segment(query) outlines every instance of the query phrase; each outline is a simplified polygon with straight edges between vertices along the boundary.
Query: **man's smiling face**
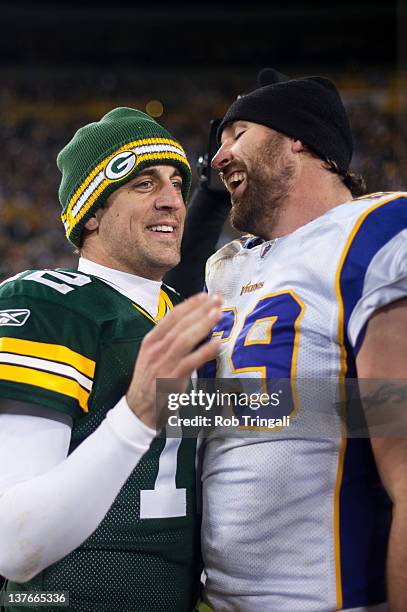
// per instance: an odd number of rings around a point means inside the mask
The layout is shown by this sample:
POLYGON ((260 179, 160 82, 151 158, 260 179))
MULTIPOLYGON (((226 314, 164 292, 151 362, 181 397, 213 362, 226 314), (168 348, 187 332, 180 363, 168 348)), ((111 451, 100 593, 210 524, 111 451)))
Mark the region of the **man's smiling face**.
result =
POLYGON ((186 211, 182 193, 182 179, 179 172, 175 167, 167 165, 158 165, 146 168, 137 176, 111 194, 107 200, 105 206, 96 211, 98 248, 103 249, 105 265, 154 280, 161 280, 162 276, 179 262, 181 241, 183 232, 186 211))
POLYGON ((266 221, 268 227, 273 224, 286 196, 292 185, 295 168, 290 157, 290 138, 270 128, 249 121, 237 121, 225 126, 222 135, 221 146, 212 161, 212 166, 219 171, 222 179, 231 195, 232 206, 231 217, 232 224, 239 230, 262 236, 266 221))

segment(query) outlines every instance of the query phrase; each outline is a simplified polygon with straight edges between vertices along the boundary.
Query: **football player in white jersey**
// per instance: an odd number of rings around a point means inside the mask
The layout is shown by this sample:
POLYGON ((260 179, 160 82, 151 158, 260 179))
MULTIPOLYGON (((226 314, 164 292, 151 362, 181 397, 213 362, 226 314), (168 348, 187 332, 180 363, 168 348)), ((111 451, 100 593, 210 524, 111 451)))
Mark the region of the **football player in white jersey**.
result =
MULTIPOLYGON (((232 197, 232 222, 238 229, 254 235, 229 243, 207 261, 207 291, 223 295, 224 316, 213 332, 223 341, 215 369, 217 378, 309 379, 340 382, 347 378, 380 379, 406 379, 407 369, 407 193, 382 193, 362 197, 364 181, 349 171, 352 152, 352 137, 346 113, 334 83, 320 76, 291 80, 275 72, 267 85, 237 99, 228 110, 219 128, 220 147, 211 164, 219 171, 232 197)), ((349 439, 329 399, 323 409, 333 429, 307 435, 301 425, 311 415, 317 422, 321 399, 306 392, 292 421, 290 434, 282 429, 266 437, 228 436, 215 428, 207 440, 203 470, 203 551, 207 577, 201 610, 259 612, 331 612, 336 610, 401 612, 407 610, 407 440, 393 437, 349 439)))

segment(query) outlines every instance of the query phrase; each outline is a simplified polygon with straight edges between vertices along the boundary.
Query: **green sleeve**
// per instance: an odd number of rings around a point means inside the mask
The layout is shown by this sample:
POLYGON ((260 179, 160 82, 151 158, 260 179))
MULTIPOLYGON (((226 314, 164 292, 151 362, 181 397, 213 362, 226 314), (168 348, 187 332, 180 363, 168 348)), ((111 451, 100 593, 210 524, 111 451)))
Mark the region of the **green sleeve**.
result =
POLYGON ((56 301, 25 294, 6 296, 0 294, 0 397, 38 405, 65 413, 76 419, 87 413, 97 363, 98 339, 98 325, 77 312, 56 301))

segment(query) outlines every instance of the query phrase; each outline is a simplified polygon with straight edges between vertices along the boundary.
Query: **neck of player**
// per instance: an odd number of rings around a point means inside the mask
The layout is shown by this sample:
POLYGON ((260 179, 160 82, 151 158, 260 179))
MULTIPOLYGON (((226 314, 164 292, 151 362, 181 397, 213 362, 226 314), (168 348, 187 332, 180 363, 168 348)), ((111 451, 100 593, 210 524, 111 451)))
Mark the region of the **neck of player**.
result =
POLYGON ((299 168, 293 185, 278 210, 275 218, 266 230, 268 240, 282 237, 293 232, 334 208, 344 203, 352 200, 352 195, 339 176, 324 168, 321 163, 315 163, 315 159, 310 161, 299 168))

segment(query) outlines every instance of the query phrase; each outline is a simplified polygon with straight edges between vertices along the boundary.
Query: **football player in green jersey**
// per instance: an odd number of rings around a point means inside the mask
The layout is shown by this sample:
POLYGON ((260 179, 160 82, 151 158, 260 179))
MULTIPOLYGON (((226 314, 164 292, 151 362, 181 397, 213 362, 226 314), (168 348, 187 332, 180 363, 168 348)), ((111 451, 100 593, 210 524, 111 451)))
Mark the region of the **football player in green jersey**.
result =
POLYGON ((57 157, 62 179, 59 193, 67 237, 80 251, 78 270, 28 270, 0 284, 0 573, 8 578, 3 596, 5 610, 33 610, 32 601, 41 602, 40 610, 59 610, 61 601, 68 610, 79 612, 186 612, 192 609, 199 591, 200 561, 195 464, 196 440, 155 435, 155 382, 157 378, 178 378, 187 381, 192 371, 217 353, 217 341, 202 342, 220 317, 220 298, 200 294, 172 309, 180 297, 161 282, 163 274, 178 263, 191 171, 183 149, 155 120, 134 109, 121 108, 111 111, 98 122, 82 127, 57 157), (69 601, 58 600, 57 592, 69 593, 69 601))

